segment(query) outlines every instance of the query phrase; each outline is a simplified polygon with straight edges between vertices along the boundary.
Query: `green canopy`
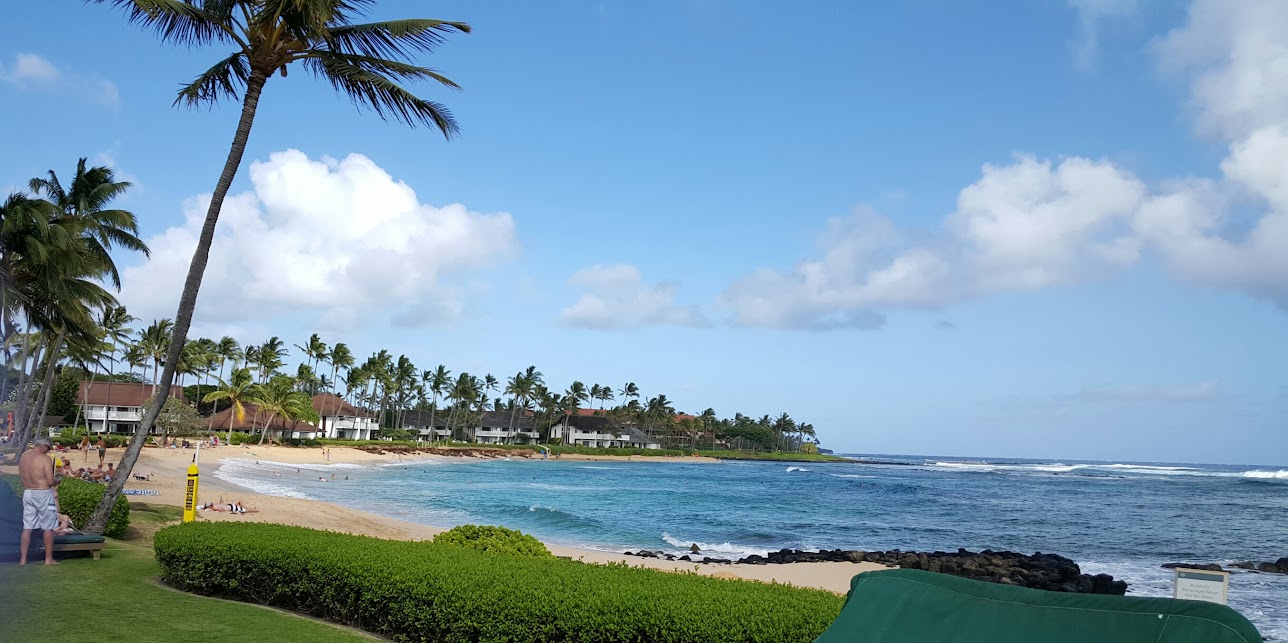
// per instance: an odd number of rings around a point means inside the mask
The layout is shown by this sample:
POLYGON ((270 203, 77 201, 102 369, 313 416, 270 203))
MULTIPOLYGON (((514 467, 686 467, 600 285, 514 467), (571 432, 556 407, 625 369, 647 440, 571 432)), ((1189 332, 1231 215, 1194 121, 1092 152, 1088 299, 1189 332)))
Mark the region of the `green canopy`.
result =
POLYGON ((919 570, 896 569, 865 573, 855 577, 842 613, 814 643, 962 642, 1127 643, 1259 643, 1263 640, 1253 625, 1239 613, 1225 605, 1197 601, 1052 592, 984 582, 919 570))

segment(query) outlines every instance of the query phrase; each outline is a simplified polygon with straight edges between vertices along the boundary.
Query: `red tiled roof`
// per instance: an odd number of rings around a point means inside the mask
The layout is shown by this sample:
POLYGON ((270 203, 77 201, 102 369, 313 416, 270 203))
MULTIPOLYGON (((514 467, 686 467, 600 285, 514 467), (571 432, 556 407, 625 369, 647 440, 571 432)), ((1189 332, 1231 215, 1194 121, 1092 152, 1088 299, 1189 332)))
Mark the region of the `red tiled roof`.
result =
MULTIPOLYGON (((142 407, 152 396, 154 390, 152 384, 146 384, 119 382, 81 382, 77 399, 77 404, 142 407)), ((172 386, 170 390, 170 396, 185 401, 182 389, 177 386, 172 386)))
POLYGON ((373 416, 365 411, 358 409, 334 394, 326 393, 320 393, 313 396, 312 401, 313 408, 322 417, 339 416, 369 418, 373 416))

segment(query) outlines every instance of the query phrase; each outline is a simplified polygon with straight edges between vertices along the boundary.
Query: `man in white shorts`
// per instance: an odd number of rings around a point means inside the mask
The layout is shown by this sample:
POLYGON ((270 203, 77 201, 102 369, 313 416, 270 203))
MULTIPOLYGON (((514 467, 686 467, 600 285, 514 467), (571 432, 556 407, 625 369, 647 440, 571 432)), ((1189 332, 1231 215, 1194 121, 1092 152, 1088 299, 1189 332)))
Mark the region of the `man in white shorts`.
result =
POLYGON ((53 557, 53 541, 58 522, 58 516, 54 487, 59 483, 54 473, 54 462, 48 455, 52 445, 48 438, 40 438, 35 441, 33 449, 24 453, 19 462, 19 474, 24 487, 23 500, 23 531, 21 537, 20 565, 26 565, 32 530, 43 530, 46 566, 57 564, 53 557))

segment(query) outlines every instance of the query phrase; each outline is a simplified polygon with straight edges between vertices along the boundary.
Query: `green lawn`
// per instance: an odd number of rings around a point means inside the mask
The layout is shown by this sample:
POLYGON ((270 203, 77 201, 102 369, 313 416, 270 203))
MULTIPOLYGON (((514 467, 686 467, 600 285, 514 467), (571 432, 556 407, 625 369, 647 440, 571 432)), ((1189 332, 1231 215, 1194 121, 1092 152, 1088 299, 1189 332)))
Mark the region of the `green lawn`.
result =
POLYGON ((368 641, 372 638, 287 613, 181 593, 161 586, 154 581, 160 574, 151 549, 109 539, 101 560, 86 558, 63 559, 61 566, 48 568, 42 564, 25 567, 0 563, 0 639, 11 643, 46 642, 120 641, 129 643, 218 641, 222 642, 305 641, 322 643, 368 641))

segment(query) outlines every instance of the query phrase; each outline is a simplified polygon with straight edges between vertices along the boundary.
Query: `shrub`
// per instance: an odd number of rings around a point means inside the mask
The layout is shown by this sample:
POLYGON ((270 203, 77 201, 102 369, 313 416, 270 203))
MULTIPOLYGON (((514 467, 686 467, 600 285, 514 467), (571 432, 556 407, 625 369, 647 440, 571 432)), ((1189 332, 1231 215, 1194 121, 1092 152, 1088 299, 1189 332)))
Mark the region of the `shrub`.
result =
MULTIPOLYGON (((105 491, 106 485, 69 478, 63 478, 58 486, 59 503, 61 510, 71 518, 74 526, 81 528, 85 526, 105 491)), ((129 503, 126 496, 120 495, 116 500, 108 520, 104 535, 113 538, 120 538, 124 535, 129 523, 129 503)), ((9 484, 16 494, 21 495, 23 491, 20 479, 13 475, 0 476, 9 484)))
MULTIPOLYGON (((69 448, 78 448, 82 438, 85 437, 85 432, 83 427, 73 427, 64 430, 60 436, 56 438, 50 438, 53 443, 62 445, 69 448)), ((102 437, 107 448, 119 448, 127 444, 131 436, 120 436, 92 433, 89 435, 92 446, 96 445, 99 438, 102 437)))
POLYGON ((245 444, 258 443, 260 438, 257 434, 255 434, 244 432, 233 432, 231 439, 231 445, 240 445, 245 444))
POLYGON ((354 626, 399 641, 568 641, 601 642, 654 641, 659 643, 762 642, 808 643, 821 634, 840 612, 844 598, 829 592, 753 582, 737 582, 616 565, 600 566, 541 556, 500 556, 441 544, 392 541, 269 524, 219 522, 184 524, 165 528, 156 534, 154 544, 164 583, 194 593, 280 607, 354 626))
POLYGON ((436 535, 433 539, 434 543, 446 544, 495 553, 518 554, 532 556, 552 556, 546 546, 534 537, 518 531, 496 526, 462 525, 436 535))

